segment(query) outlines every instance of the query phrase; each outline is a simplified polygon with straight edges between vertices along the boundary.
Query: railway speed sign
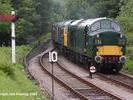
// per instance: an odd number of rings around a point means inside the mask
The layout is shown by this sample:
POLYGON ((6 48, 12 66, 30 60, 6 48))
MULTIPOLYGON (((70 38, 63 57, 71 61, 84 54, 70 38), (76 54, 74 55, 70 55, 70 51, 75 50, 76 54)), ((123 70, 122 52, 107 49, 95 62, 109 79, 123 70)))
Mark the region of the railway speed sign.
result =
POLYGON ((49 62, 53 63, 57 62, 58 59, 57 52, 53 51, 51 52, 49 52, 49 62))
POLYGON ((95 73, 96 71, 96 67, 95 66, 91 66, 90 69, 90 70, 91 73, 95 73))

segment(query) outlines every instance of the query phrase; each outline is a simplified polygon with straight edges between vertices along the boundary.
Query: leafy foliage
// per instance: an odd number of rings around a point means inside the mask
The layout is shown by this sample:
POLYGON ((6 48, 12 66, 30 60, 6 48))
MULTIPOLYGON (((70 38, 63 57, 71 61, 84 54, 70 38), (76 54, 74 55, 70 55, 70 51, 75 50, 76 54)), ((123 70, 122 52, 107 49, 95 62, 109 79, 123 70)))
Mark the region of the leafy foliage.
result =
MULTIPOLYGON (((7 46, 8 45, 10 44, 10 39, 9 41, 10 35, 10 24, 7 22, 0 21, 0 47, 2 44, 7 46)), ((3 0, 5 1, 1 0, 0 1, 0 14, 6 14, 4 13, 9 14, 10 14, 12 9, 10 0, 5 0, 7 1, 3 0)))
POLYGON ((133 0, 121 0, 121 5, 123 5, 121 8, 120 16, 127 17, 133 17, 133 0))
POLYGON ((95 3, 95 8, 97 9, 97 13, 99 16, 100 17, 105 17, 103 16, 115 18, 118 16, 120 9, 121 5, 119 4, 120 2, 120 0, 99 0, 99 1, 95 3))
POLYGON ((38 23, 38 32, 41 34, 49 31, 50 29, 50 20, 51 16, 50 18, 51 14, 52 10, 51 12, 52 8, 51 10, 52 1, 50 0, 35 0, 36 4, 35 8, 36 6, 36 11, 38 15, 39 19, 37 23, 38 23))
MULTIPOLYGON (((11 10, 15 9, 18 19, 16 23, 16 29, 17 45, 22 44, 34 42, 37 37, 41 35, 40 34, 44 33, 50 30, 50 21, 51 17, 50 8, 51 10, 50 4, 51 6, 51 0, 17 0, 0 0, 0 14, 10 14, 11 12, 11 10)), ((0 45, 10 45, 10 22, 0 22, 0 35, 1 33, 0 41, 0 45)))
POLYGON ((11 65, 10 53, 11 49, 8 47, 0 47, 0 55, 2 58, 0 61, 0 78, 1 82, 0 83, 0 87, 1 93, 37 93, 37 95, 33 96, 34 95, 30 96, 23 96, 15 95, 11 96, 7 95, 8 96, 2 96, 1 94, 0 99, 3 100, 35 100, 39 98, 41 100, 45 100, 46 98, 42 96, 41 97, 41 93, 38 88, 38 87, 34 85, 34 83, 27 79, 27 77, 25 75, 24 69, 22 63, 21 65, 24 55, 32 48, 29 46, 18 46, 16 47, 17 57, 17 64, 13 65, 12 63, 11 65))
POLYGON ((120 17, 116 18, 118 19, 123 28, 124 32, 131 32, 129 33, 133 32, 133 25, 132 21, 133 23, 133 18, 131 17, 120 17))
POLYGON ((97 16, 96 13, 95 8, 94 10, 93 6, 91 6, 88 0, 75 0, 77 1, 73 0, 68 0, 68 2, 66 4, 66 18, 68 19, 72 19, 87 18, 91 18, 97 16))
POLYGON ((27 41, 31 42, 30 38, 35 38, 33 37, 38 35, 34 33, 38 32, 37 31, 36 25, 37 21, 37 15, 35 7, 35 2, 34 2, 31 0, 21 0, 19 4, 17 6, 19 7, 16 7, 17 11, 17 16, 18 14, 19 20, 17 22, 17 31, 16 29, 18 39, 18 43, 23 44, 21 43, 29 42, 27 41))
POLYGON ((66 14, 64 13, 65 11, 64 3, 62 4, 61 0, 58 2, 53 2, 51 10, 51 21, 52 23, 57 22, 64 20, 66 14))
MULTIPOLYGON (((124 28, 125 32, 132 32, 133 30, 133 24, 131 23, 133 18, 133 1, 131 0, 0 0, 0 14, 2 13, 6 13, 10 14, 11 10, 15 8, 16 14, 17 12, 18 19, 16 23, 16 28, 17 44, 21 44, 30 43, 34 41, 40 36, 45 33, 47 33, 50 31, 52 23, 64 20, 71 19, 78 19, 83 18, 85 19, 99 17, 106 17, 117 18, 121 23, 124 28)), ((0 46, 2 45, 6 45, 6 46, 10 44, 10 23, 6 22, 0 22, 0 46)))
POLYGON ((133 20, 133 0, 121 0, 122 3, 120 4, 122 5, 121 9, 120 14, 117 18, 121 23, 124 28, 124 31, 127 32, 131 32, 129 33, 133 32, 133 22, 132 24, 133 20))
POLYGON ((82 18, 87 18, 102 17, 111 17, 115 18, 118 14, 120 7, 119 2, 121 1, 119 0, 68 0, 68 2, 66 4, 66 18, 73 18, 71 19, 75 18, 73 19, 82 18))

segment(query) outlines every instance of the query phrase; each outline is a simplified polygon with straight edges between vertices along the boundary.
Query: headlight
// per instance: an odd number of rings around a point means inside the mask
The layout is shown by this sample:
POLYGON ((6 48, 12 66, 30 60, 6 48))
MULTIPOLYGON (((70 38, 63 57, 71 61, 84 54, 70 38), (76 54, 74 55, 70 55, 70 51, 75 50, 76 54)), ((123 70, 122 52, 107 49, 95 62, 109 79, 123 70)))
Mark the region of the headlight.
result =
POLYGON ((103 58, 100 56, 95 56, 95 60, 97 63, 101 63, 103 58))
POLYGON ((126 57, 125 56, 121 56, 119 59, 119 60, 121 63, 125 63, 126 61, 126 57))

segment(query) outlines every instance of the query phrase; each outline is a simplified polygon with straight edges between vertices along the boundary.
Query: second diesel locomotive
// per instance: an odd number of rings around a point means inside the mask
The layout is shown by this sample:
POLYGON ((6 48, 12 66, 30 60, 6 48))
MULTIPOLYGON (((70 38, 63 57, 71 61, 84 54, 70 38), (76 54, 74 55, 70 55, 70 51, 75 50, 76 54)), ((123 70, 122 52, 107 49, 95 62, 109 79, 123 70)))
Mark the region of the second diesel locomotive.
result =
POLYGON ((63 53, 65 55, 69 57, 77 62, 80 62, 89 66, 93 65, 94 66, 96 67, 98 72, 102 72, 106 71, 113 72, 119 72, 123 66, 126 61, 125 53, 126 49, 126 38, 122 31, 122 29, 118 23, 114 20, 109 18, 104 17, 102 18, 98 18, 83 20, 85 19, 75 20, 70 20, 57 23, 52 26, 52 39, 54 43, 63 53))

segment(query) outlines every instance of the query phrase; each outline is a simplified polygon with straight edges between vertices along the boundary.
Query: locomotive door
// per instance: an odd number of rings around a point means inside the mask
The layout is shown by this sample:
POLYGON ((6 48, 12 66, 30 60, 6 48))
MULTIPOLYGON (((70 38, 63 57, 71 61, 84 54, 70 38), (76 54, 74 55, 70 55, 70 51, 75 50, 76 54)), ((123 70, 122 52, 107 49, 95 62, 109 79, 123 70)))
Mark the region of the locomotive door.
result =
POLYGON ((64 37, 63 41, 64 40, 63 44, 65 45, 63 46, 67 46, 68 42, 68 27, 64 27, 64 32, 63 33, 64 37))

